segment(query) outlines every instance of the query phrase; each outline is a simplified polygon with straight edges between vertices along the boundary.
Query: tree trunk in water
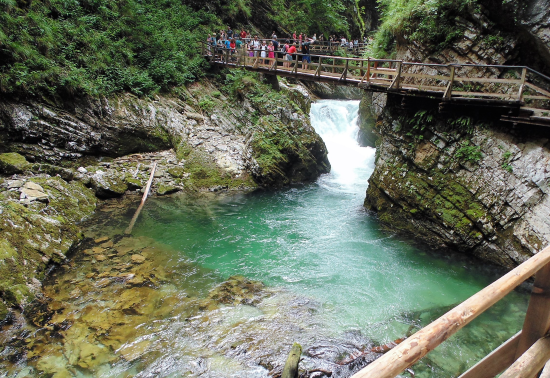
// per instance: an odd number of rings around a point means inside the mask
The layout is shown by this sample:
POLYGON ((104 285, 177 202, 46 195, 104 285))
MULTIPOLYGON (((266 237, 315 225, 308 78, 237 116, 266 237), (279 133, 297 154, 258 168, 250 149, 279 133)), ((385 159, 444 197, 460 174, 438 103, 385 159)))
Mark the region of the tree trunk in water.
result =
POLYGON ((281 378, 298 378, 298 367, 300 360, 302 349, 301 345, 295 342, 291 350, 284 367, 281 378))

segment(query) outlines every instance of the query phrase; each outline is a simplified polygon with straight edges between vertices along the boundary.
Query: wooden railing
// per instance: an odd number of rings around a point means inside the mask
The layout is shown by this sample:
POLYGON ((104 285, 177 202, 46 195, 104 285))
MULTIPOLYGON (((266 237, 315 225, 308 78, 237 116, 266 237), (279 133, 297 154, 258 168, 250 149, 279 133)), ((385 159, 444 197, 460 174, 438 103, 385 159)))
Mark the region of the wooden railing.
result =
MULTIPOLYGON (((261 50, 249 51, 243 49, 235 50, 203 46, 203 53, 215 64, 246 68, 284 76, 291 76, 305 80, 335 82, 339 84, 354 85, 376 91, 390 91, 415 94, 419 93, 440 98, 444 101, 491 102, 495 104, 499 102, 515 103, 529 106, 535 109, 550 109, 550 78, 525 66, 484 65, 474 64, 449 65, 406 62, 400 60, 351 58, 323 55, 309 55, 310 63, 302 62, 304 54, 293 54, 293 58, 290 62, 282 52, 275 52, 275 58, 261 57, 261 50)), ((544 116, 549 116, 547 111, 544 116)))
MULTIPOLYGON (((491 378, 506 370, 500 378, 531 378, 536 376, 550 359, 550 340, 547 336, 550 329, 550 248, 549 246, 504 276, 445 314, 404 341, 396 347, 357 373, 351 378, 392 378, 411 366, 518 286, 536 273, 534 285, 522 330, 458 378, 491 378)), ((543 373, 550 377, 550 363, 543 373)))

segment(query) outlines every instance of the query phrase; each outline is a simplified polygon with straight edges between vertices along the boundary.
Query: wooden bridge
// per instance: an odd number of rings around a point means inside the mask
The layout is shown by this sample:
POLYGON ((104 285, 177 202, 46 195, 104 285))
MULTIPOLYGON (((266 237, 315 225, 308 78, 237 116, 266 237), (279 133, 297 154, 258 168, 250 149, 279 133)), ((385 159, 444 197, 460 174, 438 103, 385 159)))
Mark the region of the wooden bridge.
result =
POLYGON ((297 53, 289 61, 283 53, 276 52, 274 58, 261 57, 261 50, 252 51, 243 49, 234 49, 216 48, 202 44, 203 55, 213 64, 226 67, 241 67, 252 71, 309 81, 314 81, 354 86, 371 91, 393 93, 405 96, 427 97, 440 100, 440 108, 444 110, 447 106, 456 105, 502 108, 501 121, 506 122, 550 126, 550 78, 528 67, 520 66, 487 65, 471 64, 451 65, 405 62, 400 60, 352 58, 324 55, 309 55, 310 62, 303 61, 304 55, 297 53))

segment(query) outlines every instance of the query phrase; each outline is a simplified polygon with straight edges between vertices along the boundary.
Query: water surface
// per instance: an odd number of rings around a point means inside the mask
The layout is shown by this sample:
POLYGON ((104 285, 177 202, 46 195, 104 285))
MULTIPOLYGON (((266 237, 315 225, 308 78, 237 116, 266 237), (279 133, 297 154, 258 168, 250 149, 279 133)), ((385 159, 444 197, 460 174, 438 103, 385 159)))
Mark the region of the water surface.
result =
MULTIPOLYGON (((429 251, 383 229, 375 215, 365 211, 362 205, 374 165, 375 149, 356 144, 358 101, 320 101, 311 106, 312 123, 327 145, 333 171, 312 183, 275 191, 174 196, 149 199, 130 238, 115 237, 97 241, 98 236, 120 234, 129 223, 133 207, 124 212, 124 204, 106 206, 88 226, 87 234, 95 238, 49 280, 45 288, 57 308, 50 330, 34 329, 25 359, 0 364, 5 376, 104 377, 268 377, 269 371, 281 367, 294 340, 302 344, 305 352, 304 367, 320 367, 334 371, 337 378, 351 375, 335 363, 358 351, 408 335, 489 284, 503 272, 479 261, 445 251, 429 251)), ((458 375, 521 328, 527 295, 516 291, 414 367, 417 377, 449 377, 458 375)))

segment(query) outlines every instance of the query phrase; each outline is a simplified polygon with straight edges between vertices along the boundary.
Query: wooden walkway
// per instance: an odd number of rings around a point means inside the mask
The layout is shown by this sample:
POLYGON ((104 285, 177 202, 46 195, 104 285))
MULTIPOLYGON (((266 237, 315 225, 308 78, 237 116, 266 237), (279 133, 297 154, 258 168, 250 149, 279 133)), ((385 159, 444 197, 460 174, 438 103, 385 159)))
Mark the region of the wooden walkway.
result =
POLYGON ((213 64, 226 67, 242 67, 248 70, 308 81, 314 81, 354 86, 371 91, 396 93, 405 96, 417 96, 441 99, 441 107, 451 105, 481 106, 506 109, 500 119, 506 122, 550 126, 550 77, 524 66, 472 65, 447 65, 405 62, 398 60, 351 58, 323 55, 310 55, 310 63, 302 62, 303 54, 295 54, 293 61, 286 60, 282 53, 276 53, 276 58, 262 58, 259 51, 252 52, 243 50, 217 49, 203 45, 203 55, 213 64))

